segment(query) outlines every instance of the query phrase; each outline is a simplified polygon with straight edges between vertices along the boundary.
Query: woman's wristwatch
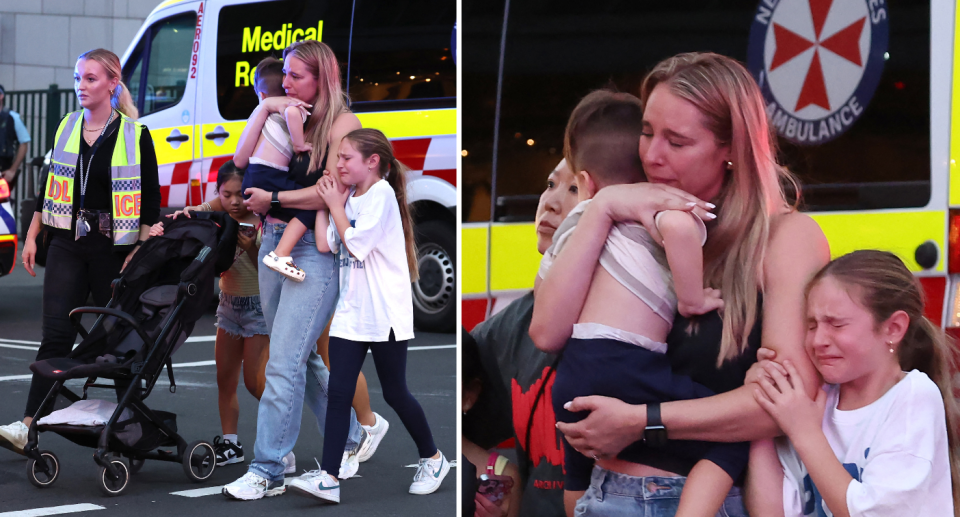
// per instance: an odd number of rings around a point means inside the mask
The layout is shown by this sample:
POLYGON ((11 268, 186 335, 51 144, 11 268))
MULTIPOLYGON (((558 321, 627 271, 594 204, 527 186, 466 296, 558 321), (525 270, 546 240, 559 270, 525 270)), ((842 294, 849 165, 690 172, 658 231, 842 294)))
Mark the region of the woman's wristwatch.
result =
POLYGON ((275 192, 272 192, 271 204, 271 208, 281 208, 279 197, 278 198, 279 192, 277 191, 273 191, 275 192))
POLYGON ((661 417, 660 403, 647 404, 647 423, 644 432, 644 442, 651 447, 663 447, 667 442, 667 430, 663 424, 661 417))

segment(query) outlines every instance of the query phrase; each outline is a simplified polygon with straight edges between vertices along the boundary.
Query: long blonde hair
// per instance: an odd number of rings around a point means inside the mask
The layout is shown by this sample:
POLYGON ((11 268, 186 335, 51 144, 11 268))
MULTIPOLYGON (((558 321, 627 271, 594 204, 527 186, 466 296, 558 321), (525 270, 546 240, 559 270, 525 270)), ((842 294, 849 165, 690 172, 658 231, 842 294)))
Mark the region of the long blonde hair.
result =
POLYGON ((350 111, 348 97, 341 84, 341 74, 339 64, 333 51, 327 44, 313 40, 304 40, 295 42, 286 48, 283 53, 284 61, 289 56, 295 57, 303 62, 318 84, 318 96, 313 102, 312 114, 308 120, 306 139, 312 144, 313 148, 308 170, 316 171, 326 156, 331 130, 337 117, 350 111))
POLYGON ((859 288, 847 291, 849 295, 870 312, 877 327, 894 313, 902 310, 909 316, 910 324, 898 348, 898 361, 903 371, 919 370, 926 374, 938 387, 943 399, 945 411, 955 515, 960 515, 960 444, 958 440, 958 427, 960 423, 960 410, 954 395, 952 373, 956 368, 952 341, 943 331, 924 316, 925 298, 918 280, 906 267, 900 259, 891 253, 875 250, 859 250, 833 260, 818 272, 805 289, 807 294, 823 278, 830 277, 846 286, 859 288))
POLYGON ((139 113, 137 108, 127 87, 122 80, 122 71, 119 57, 111 51, 101 48, 99 48, 82 53, 76 60, 82 59, 93 60, 101 64, 110 78, 118 80, 118 85, 111 96, 111 106, 129 118, 135 120, 138 118, 139 113))
POLYGON ((758 293, 763 291, 762 269, 772 216, 788 206, 780 181, 791 182, 799 193, 799 186, 791 174, 776 162, 776 141, 769 127, 760 90, 750 73, 736 60, 713 53, 685 53, 662 61, 646 76, 641 87, 641 99, 645 106, 655 86, 662 84, 673 94, 693 104, 702 113, 705 124, 720 145, 729 146, 732 166, 727 175, 716 203, 720 212, 704 248, 705 283, 721 290, 724 301, 722 337, 717 367, 746 351, 748 336, 758 316, 758 293))
POLYGON ((395 157, 392 145, 384 134, 380 130, 369 128, 365 128, 352 131, 342 138, 348 142, 366 159, 375 154, 379 156, 379 176, 387 181, 394 190, 399 207, 406 247, 406 253, 411 282, 419 279, 418 262, 414 234, 412 214, 407 202, 406 185, 406 173, 409 169, 395 157))

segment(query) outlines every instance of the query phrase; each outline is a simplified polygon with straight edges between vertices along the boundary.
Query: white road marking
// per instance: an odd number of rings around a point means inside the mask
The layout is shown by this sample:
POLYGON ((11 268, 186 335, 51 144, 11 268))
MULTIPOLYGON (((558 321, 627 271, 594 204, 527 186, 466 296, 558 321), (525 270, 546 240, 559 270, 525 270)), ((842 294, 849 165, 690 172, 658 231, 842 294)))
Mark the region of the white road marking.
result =
POLYGON ((92 504, 85 503, 79 504, 67 505, 8 512, 0 512, 0 517, 38 517, 47 516, 106 509, 105 507, 92 504))
POLYGON ((39 347, 27 346, 21 345, 7 344, 0 341, 0 348, 20 349, 25 350, 35 351, 39 350, 39 347))

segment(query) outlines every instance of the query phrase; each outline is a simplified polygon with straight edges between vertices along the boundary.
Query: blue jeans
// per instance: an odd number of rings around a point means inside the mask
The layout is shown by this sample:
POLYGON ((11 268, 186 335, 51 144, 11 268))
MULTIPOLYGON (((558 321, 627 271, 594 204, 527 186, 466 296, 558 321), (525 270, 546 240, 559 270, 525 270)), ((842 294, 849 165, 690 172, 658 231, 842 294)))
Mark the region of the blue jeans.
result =
MULTIPOLYGON (((313 231, 307 231, 293 249, 292 258, 306 274, 305 281, 297 283, 266 267, 259 267, 260 297, 270 339, 270 355, 266 368, 266 385, 258 407, 257 434, 254 448, 255 458, 248 469, 272 481, 283 479, 282 458, 293 449, 299 434, 304 399, 315 414, 320 432, 324 432, 328 399, 329 371, 316 351, 316 342, 333 313, 339 290, 339 271, 333 254, 318 252, 313 231)), ((274 250, 287 225, 264 223, 260 260, 274 250)), ((346 450, 354 450, 360 439, 360 427, 352 409, 346 450)))
MULTIPOLYGON (((592 473, 590 486, 582 497, 577 502, 574 513, 575 517, 588 516, 623 517, 673 517, 677 511, 681 492, 686 481, 686 477, 636 477, 609 471, 596 465, 592 473)), ((747 517, 739 487, 733 487, 729 493, 716 517, 747 517)))

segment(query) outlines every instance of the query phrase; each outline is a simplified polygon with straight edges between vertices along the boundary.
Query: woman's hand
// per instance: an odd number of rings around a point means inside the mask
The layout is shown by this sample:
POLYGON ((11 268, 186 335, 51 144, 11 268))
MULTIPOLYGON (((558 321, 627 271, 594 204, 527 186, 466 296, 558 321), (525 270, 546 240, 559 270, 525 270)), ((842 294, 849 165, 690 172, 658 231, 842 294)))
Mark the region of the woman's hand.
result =
POLYGON ((773 364, 767 364, 764 369, 765 375, 760 378, 758 387, 754 388, 754 396, 762 408, 767 411, 791 440, 820 432, 826 403, 826 392, 818 389, 816 400, 811 400, 805 390, 802 379, 791 361, 784 361, 783 368, 786 372, 786 376, 773 364))
POLYGON ((589 415, 578 423, 557 422, 557 427, 565 436, 568 442, 578 451, 588 457, 599 459, 613 457, 629 445, 641 439, 646 425, 646 406, 642 405, 635 406, 614 398, 599 396, 577 397, 563 406, 570 412, 590 411, 589 415))
POLYGON ((618 185, 614 188, 601 189, 594 198, 593 203, 599 203, 614 222, 635 221, 641 223, 658 243, 662 243, 662 238, 654 221, 657 212, 668 210, 692 211, 702 219, 708 221, 717 218, 711 211, 715 206, 681 190, 667 185, 646 182, 624 185, 618 185))
POLYGON ((245 189, 244 194, 250 197, 244 201, 244 204, 248 210, 256 214, 266 214, 269 210, 271 206, 272 196, 272 192, 268 192, 258 188, 251 188, 245 189))
POLYGON ((36 276, 34 269, 35 265, 35 258, 37 250, 35 237, 33 240, 28 236, 24 243, 24 248, 22 254, 22 262, 25 269, 32 277, 36 276))
POLYGON ((307 108, 312 108, 312 105, 292 97, 279 96, 281 97, 269 97, 263 100, 260 107, 270 113, 282 113, 288 106, 301 106, 307 108))
POLYGON ((327 206, 331 209, 335 207, 344 207, 349 195, 349 190, 347 189, 335 179, 330 174, 321 178, 318 182, 319 194, 327 206))
POLYGON ((162 223, 158 222, 150 228, 149 236, 151 237, 162 236, 164 233, 164 228, 162 223))
POLYGON ((136 253, 139 250, 140 246, 134 246, 133 250, 129 253, 125 259, 123 264, 121 267, 120 271, 123 272, 124 270, 128 265, 131 261, 133 257, 136 253))

